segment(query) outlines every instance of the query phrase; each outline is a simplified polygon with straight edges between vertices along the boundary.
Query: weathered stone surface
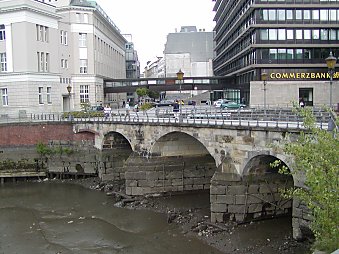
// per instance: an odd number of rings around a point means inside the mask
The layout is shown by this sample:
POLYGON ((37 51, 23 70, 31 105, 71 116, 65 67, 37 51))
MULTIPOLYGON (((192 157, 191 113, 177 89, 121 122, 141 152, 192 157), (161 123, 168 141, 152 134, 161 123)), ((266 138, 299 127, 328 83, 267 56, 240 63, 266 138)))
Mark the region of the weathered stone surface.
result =
POLYGON ((225 204, 211 204, 211 210, 212 212, 223 213, 227 211, 227 205, 225 204))
POLYGON ((245 207, 242 205, 228 205, 227 209, 228 213, 238 214, 239 213, 244 213, 245 211, 245 207))
POLYGON ((246 186, 242 185, 237 185, 239 186, 228 186, 227 189, 227 194, 230 195, 240 195, 245 194, 246 190, 246 186))
POLYGON ((235 196, 231 195, 216 195, 216 203, 227 204, 235 204, 235 196))
POLYGON ((226 194, 226 188, 228 187, 224 186, 211 186, 210 190, 210 194, 216 194, 220 195, 222 194, 226 194))

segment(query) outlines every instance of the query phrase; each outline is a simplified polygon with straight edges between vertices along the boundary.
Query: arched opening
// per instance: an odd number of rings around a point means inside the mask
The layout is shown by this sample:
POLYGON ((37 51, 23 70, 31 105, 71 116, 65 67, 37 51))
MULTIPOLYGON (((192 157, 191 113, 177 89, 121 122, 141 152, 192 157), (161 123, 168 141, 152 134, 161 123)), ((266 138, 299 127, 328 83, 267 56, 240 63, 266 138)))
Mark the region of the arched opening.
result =
POLYGON ((185 133, 177 132, 172 132, 163 136, 156 141, 151 148, 147 158, 134 158, 130 157, 126 174, 126 193, 132 195, 141 195, 155 193, 168 193, 175 194, 205 192, 207 206, 209 203, 209 192, 211 179, 216 170, 215 162, 213 157, 209 153, 205 146, 195 138, 185 133))
POLYGON ((243 181, 246 189, 246 193, 247 203, 245 208, 247 212, 245 220, 262 219, 285 216, 292 217, 292 200, 287 198, 282 195, 283 191, 294 186, 293 176, 279 173, 280 168, 286 168, 290 173, 290 170, 286 164, 275 156, 267 155, 259 155, 254 157, 249 161, 244 169, 243 181), (279 161, 279 162, 275 167, 272 163, 279 161))
POLYGON ((128 140, 121 134, 117 132, 108 132, 104 137, 102 146, 103 148, 100 154, 98 159, 99 163, 99 176, 103 181, 114 180, 125 180, 125 163, 126 161, 132 153, 132 148, 128 140))

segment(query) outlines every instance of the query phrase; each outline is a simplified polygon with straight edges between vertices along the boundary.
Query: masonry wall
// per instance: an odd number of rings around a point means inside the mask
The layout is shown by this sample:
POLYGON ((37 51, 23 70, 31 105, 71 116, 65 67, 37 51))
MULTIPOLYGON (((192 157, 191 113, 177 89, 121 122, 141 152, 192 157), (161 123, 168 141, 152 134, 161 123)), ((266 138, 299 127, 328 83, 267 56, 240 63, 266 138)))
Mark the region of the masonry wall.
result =
POLYGON ((7 147, 30 146, 34 146, 40 142, 46 144, 54 141, 68 143, 77 142, 79 145, 83 142, 90 141, 94 144, 94 134, 89 132, 84 132, 75 134, 73 131, 73 125, 70 123, 16 123, 14 124, 6 124, 0 125, 0 147, 7 147))
POLYGON ((143 195, 152 193, 175 192, 197 190, 206 190, 210 188, 210 181, 216 169, 214 162, 212 157, 207 156, 205 157, 160 157, 147 160, 140 157, 130 158, 126 166, 127 170, 125 174, 126 182, 126 194, 131 195, 143 195))
POLYGON ((224 222, 230 220, 240 222, 249 221, 260 218, 269 218, 281 215, 291 214, 292 205, 292 201, 284 198, 280 194, 279 189, 288 188, 293 186, 293 181, 290 177, 278 174, 254 175, 250 175, 242 177, 238 175, 234 174, 216 173, 213 177, 211 183, 210 195, 211 209, 211 222, 224 222))

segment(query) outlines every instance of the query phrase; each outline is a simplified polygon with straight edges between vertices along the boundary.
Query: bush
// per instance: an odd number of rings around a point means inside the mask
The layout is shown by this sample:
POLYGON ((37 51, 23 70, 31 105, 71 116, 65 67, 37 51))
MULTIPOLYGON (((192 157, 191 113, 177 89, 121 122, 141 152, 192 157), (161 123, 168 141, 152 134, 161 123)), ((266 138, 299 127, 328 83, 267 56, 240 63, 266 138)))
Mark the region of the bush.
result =
POLYGON ((141 105, 140 110, 145 111, 150 109, 154 107, 153 106, 151 103, 143 103, 145 104, 141 105))

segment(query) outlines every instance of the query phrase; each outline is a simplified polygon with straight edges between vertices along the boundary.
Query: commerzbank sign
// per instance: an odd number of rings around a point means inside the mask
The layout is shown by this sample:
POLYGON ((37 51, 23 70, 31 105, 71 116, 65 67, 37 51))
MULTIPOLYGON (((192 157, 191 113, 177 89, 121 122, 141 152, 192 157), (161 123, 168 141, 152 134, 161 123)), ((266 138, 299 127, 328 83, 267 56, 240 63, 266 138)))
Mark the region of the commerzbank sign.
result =
MULTIPOLYGON (((330 79, 330 74, 328 73, 301 72, 293 73, 286 73, 272 72, 274 73, 270 73, 270 79, 330 79)), ((335 72, 333 75, 333 79, 339 79, 339 72, 335 72)))

